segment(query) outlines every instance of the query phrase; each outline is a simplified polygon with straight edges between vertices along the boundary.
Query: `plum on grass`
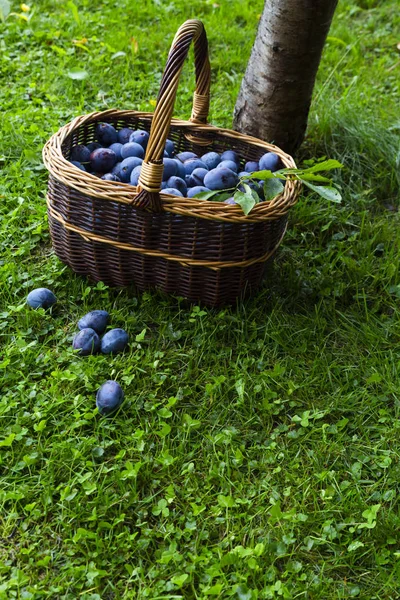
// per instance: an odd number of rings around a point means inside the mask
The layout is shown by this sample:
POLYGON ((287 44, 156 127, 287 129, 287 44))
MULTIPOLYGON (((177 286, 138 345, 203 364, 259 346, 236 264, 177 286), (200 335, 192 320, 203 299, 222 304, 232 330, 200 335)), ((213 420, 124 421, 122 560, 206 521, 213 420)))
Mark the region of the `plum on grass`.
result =
POLYGON ((103 146, 109 146, 114 143, 118 142, 118 136, 117 132, 113 126, 109 124, 105 123, 99 123, 96 127, 95 133, 98 140, 103 146))
POLYGON ((117 134, 118 138, 118 142, 122 144, 123 145, 129 142, 130 140, 130 136, 132 135, 133 131, 132 129, 128 128, 124 128, 120 129, 117 134))
POLYGON ((188 189, 187 197, 190 198, 192 198, 198 195, 198 194, 211 191, 210 189, 204 186, 195 186, 193 187, 188 189))
POLYGON ((114 152, 108 148, 100 148, 93 151, 90 155, 90 163, 92 170, 96 173, 103 173, 110 172, 113 167, 117 161, 117 158, 114 152))
POLYGON ((229 169, 224 167, 220 167, 208 172, 204 179, 204 186, 209 188, 211 190, 222 190, 231 188, 235 187, 238 181, 238 175, 234 172, 229 169))
POLYGON ((279 169, 281 165, 281 161, 279 156, 274 153, 270 152, 265 154, 260 158, 259 163, 259 170, 269 170, 273 172, 279 169))
POLYGON ((181 178, 177 176, 173 176, 168 179, 166 187, 175 189, 179 190, 182 194, 184 196, 186 196, 187 192, 187 186, 184 180, 181 178))
POLYGON ((52 291, 46 288, 37 288, 29 293, 27 297, 27 303, 30 307, 35 309, 39 308, 43 308, 45 309, 49 308, 55 304, 57 300, 56 297, 52 291))
POLYGON ((146 150, 147 146, 149 138, 149 134, 147 131, 143 130, 137 130, 133 132, 132 132, 128 142, 132 142, 140 144, 146 150))
POLYGON ((128 157, 136 157, 143 158, 144 156, 144 151, 143 146, 135 142, 130 142, 122 146, 121 153, 121 157, 124 159, 128 157))
POLYGON ((109 331, 104 335, 101 341, 101 349, 102 353, 107 354, 116 354, 123 351, 126 347, 128 343, 128 335, 126 331, 120 328, 116 328, 109 331))
POLYGON ((117 382, 112 380, 108 380, 101 386, 97 392, 96 397, 96 405, 100 414, 105 415, 111 414, 117 410, 122 403, 124 397, 124 393, 121 387, 117 382))
POLYGON ((189 175, 188 176, 187 183, 189 187, 191 187, 198 186, 203 184, 205 175, 208 173, 208 170, 200 167, 193 170, 193 172, 189 175))
POLYGON ((219 154, 215 152, 208 152, 201 157, 201 159, 208 169, 211 170, 217 167, 217 165, 221 162, 221 158, 219 154))
POLYGON ((168 195, 172 195, 176 196, 183 197, 183 195, 178 189, 170 188, 165 188, 164 190, 163 188, 163 193, 168 195))
POLYGON ((80 330, 78 334, 74 338, 73 343, 73 347, 75 350, 79 350, 79 355, 84 356, 97 353, 100 348, 100 340, 98 335, 94 329, 90 328, 85 328, 80 330))
POLYGON ((90 156, 91 152, 89 148, 82 144, 78 144, 80 145, 73 146, 71 150, 70 157, 70 161, 76 161, 82 163, 88 163, 90 160, 90 156))
POLYGON ((71 163, 72 164, 79 169, 86 172, 86 168, 79 162, 77 161, 70 161, 71 163))
POLYGON ((102 334, 105 330, 109 321, 109 313, 104 310, 94 310, 89 312, 81 318, 78 322, 78 329, 80 330, 90 328, 94 330, 97 334, 102 334))

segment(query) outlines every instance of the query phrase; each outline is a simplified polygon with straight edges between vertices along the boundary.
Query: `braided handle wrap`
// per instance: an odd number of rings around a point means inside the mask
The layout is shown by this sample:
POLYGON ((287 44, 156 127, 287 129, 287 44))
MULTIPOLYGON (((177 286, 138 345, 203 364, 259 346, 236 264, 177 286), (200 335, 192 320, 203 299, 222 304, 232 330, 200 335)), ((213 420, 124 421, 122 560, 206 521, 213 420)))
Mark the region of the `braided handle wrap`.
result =
POLYGON ((173 41, 163 75, 152 122, 148 144, 138 184, 140 192, 133 203, 139 208, 157 212, 162 210, 161 200, 159 194, 161 188, 163 169, 162 162, 165 144, 169 131, 180 75, 192 41, 194 42, 195 59, 196 89, 194 95, 191 119, 192 123, 207 123, 209 104, 210 78, 211 74, 208 53, 208 43, 203 23, 198 20, 188 20, 179 29, 173 41))

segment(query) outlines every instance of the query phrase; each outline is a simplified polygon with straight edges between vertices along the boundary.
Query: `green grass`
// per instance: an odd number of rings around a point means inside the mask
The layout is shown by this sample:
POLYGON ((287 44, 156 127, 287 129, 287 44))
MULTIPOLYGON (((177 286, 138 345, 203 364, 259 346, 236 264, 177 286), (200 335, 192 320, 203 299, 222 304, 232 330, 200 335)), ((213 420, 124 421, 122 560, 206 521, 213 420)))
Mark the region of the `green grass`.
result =
MULTIPOLYGON (((78 2, 75 18, 71 3, 42 1, 31 5, 29 22, 12 15, 0 27, 1 90, 0 145, 1 334, 0 457, 0 599, 98 600, 180 598, 201 600, 211 598, 248 600, 273 598, 348 599, 398 599, 400 586, 399 325, 399 91, 398 12, 395 0, 340 1, 319 71, 308 136, 298 160, 323 155, 341 160, 346 166, 336 177, 344 195, 342 205, 329 204, 312 196, 304 197, 292 212, 290 226, 268 286, 240 306, 218 311, 191 307, 179 299, 93 285, 75 275, 52 254, 45 214, 46 173, 41 162, 41 148, 52 132, 78 114, 114 107, 152 110, 168 48, 177 27, 186 17, 202 17, 209 35, 213 73, 211 122, 230 127, 235 98, 251 47, 262 3, 237 0, 117 2, 78 2), (111 359, 100 355, 81 360, 71 350, 77 319, 94 307, 110 310, 113 326, 127 328, 132 340, 129 352, 111 359), (95 390, 108 378, 116 378, 126 390, 126 401, 115 418, 99 418, 94 404, 95 390), (43 285, 54 290, 59 300, 52 314, 27 310, 24 301, 29 290, 43 285), (85 69, 90 76, 81 82, 69 79, 68 70, 85 69)), ((188 117, 194 77, 191 62, 184 71, 175 113, 188 117)))

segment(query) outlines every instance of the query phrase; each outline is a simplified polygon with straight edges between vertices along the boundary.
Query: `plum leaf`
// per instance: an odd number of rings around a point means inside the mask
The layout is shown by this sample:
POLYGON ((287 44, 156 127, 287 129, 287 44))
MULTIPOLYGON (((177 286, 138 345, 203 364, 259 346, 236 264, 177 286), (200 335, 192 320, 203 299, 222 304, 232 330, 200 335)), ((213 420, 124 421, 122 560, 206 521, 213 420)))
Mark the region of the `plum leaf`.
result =
POLYGON ((264 184, 263 188, 266 201, 271 200, 283 191, 284 187, 282 183, 279 179, 267 179, 264 184))
MULTIPOLYGON (((233 197, 236 203, 240 205, 245 215, 247 216, 255 205, 256 204, 256 200, 252 193, 251 194, 252 190, 250 190, 250 194, 247 190, 246 192, 236 191, 233 197)), ((248 187, 245 183, 245 187, 249 188, 248 187)))
POLYGON ((304 180, 300 179, 305 185, 318 194, 323 198, 331 202, 340 203, 342 198, 340 192, 336 188, 329 186, 320 186, 311 184, 309 181, 304 180))

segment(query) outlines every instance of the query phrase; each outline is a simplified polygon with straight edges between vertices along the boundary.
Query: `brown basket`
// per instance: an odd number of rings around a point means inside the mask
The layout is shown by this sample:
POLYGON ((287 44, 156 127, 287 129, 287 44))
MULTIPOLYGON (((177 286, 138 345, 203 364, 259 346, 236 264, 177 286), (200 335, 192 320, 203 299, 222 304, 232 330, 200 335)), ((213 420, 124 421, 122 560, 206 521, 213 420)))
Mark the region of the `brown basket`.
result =
POLYGON ((267 264, 272 258, 285 233, 289 208, 296 203, 300 187, 297 181, 288 181, 283 192, 272 200, 258 203, 247 217, 237 205, 164 195, 161 191, 163 150, 167 137, 173 140, 178 152, 190 150, 200 154, 213 150, 219 152, 229 149, 236 150, 243 162, 258 159, 268 150, 277 153, 286 167, 296 168, 293 159, 277 147, 250 136, 206 124, 209 105, 210 71, 207 39, 203 24, 197 20, 189 20, 180 27, 173 42, 163 76, 154 114, 134 111, 109 110, 78 117, 55 133, 46 144, 43 151, 44 162, 50 173, 47 199, 50 232, 56 255, 76 272, 111 286, 125 286, 133 284, 140 290, 155 288, 213 306, 231 303, 260 284, 267 264), (72 146, 95 141, 95 127, 100 122, 112 123, 116 128, 127 127, 151 132, 138 186, 102 180, 73 166, 68 160, 72 146), (180 74, 192 40, 195 48, 196 88, 190 122, 171 118, 180 74))

